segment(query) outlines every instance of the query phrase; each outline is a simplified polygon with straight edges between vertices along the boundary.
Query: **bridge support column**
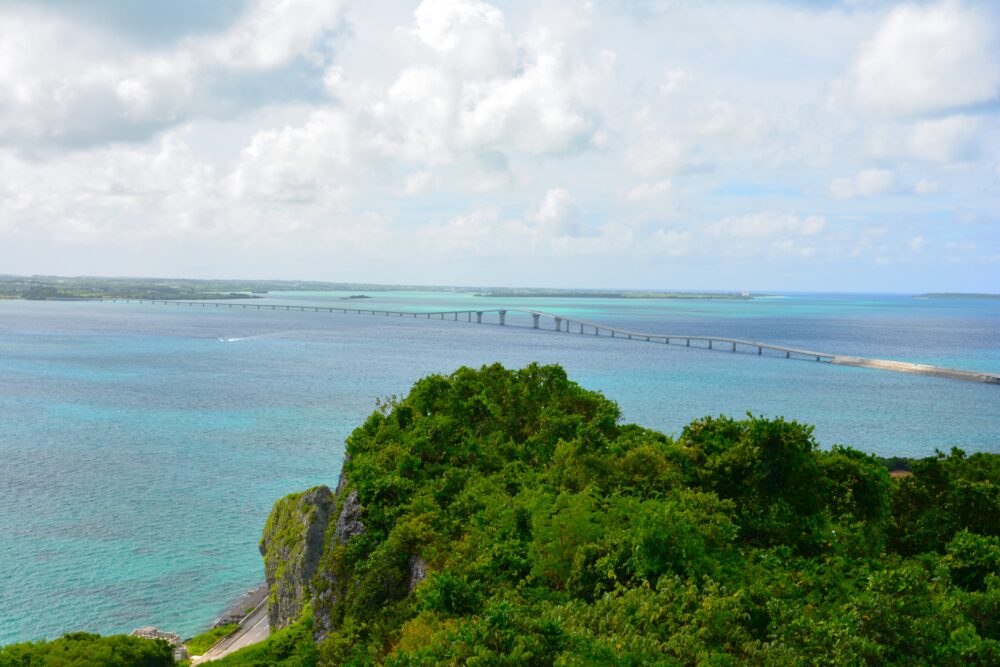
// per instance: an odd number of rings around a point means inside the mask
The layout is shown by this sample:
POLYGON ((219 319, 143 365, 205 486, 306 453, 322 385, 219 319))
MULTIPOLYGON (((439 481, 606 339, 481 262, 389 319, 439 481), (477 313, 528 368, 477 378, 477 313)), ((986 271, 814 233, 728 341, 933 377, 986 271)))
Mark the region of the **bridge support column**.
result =
POLYGON ((713 341, 710 339, 709 338, 708 345, 708 349, 713 349, 713 341))
POLYGON ((471 323, 472 315, 472 314, 470 310, 467 314, 467 321, 471 323))
POLYGON ((454 321, 458 321, 458 314, 456 311, 454 314, 454 321))
POLYGON ((561 331, 562 323, 562 318, 556 317, 554 317, 555 330, 557 331, 561 331))
POLYGON ((539 327, 539 323, 540 315, 538 314, 532 314, 533 322, 533 329, 538 329, 539 327))
POLYGON ((735 352, 736 350, 736 342, 732 343, 732 352, 735 352))
POLYGON ((498 310, 499 316, 499 323, 500 327, 505 325, 506 310, 500 310, 499 312, 498 310))
POLYGON ((477 311, 476 313, 477 323, 480 324, 482 323, 482 319, 483 313, 482 311, 477 311))
POLYGON ((584 325, 581 322, 579 333, 582 334, 583 334, 584 325))
POLYGON ((790 358, 790 352, 786 351, 786 358, 790 358))
POLYGON ((758 355, 762 355, 762 347, 760 346, 758 346, 758 355))
POLYGON ((686 346, 689 347, 690 347, 690 339, 686 339, 686 346))

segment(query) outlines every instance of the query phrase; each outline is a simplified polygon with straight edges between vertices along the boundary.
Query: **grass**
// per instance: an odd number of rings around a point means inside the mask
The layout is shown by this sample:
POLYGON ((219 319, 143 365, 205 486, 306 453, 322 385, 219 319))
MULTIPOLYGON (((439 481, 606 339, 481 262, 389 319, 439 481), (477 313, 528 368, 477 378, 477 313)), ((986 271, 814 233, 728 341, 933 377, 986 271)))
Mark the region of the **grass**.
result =
POLYGON ((237 624, 227 624, 209 630, 183 642, 191 656, 204 654, 209 648, 232 632, 237 628, 237 624))

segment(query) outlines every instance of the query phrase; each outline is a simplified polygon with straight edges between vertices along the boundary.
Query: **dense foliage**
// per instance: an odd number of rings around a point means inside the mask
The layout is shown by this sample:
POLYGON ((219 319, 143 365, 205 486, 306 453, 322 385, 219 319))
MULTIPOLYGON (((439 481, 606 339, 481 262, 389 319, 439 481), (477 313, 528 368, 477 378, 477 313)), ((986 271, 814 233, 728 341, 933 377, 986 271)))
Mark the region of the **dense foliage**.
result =
POLYGON ((690 424, 676 439, 633 425, 621 425, 616 404, 569 381, 560 367, 533 365, 515 372, 496 365, 420 380, 406 398, 385 405, 348 439, 347 488, 357 490, 367 531, 343 545, 330 543, 322 568, 327 572, 324 595, 335 631, 318 646, 320 663, 423 665, 462 663, 482 665, 619 664, 884 664, 889 663, 1000 664, 1000 456, 953 452, 913 463, 913 475, 894 481, 880 460, 849 448, 818 449, 809 426, 781 419, 709 417, 690 424), (413 558, 426 560, 429 575, 411 591, 413 558))
POLYGON ((162 640, 152 640, 121 635, 103 637, 93 634, 79 632, 67 634, 57 640, 15 644, 0 648, 0 667, 91 667, 99 665, 103 667, 171 667, 174 663, 172 646, 162 640))

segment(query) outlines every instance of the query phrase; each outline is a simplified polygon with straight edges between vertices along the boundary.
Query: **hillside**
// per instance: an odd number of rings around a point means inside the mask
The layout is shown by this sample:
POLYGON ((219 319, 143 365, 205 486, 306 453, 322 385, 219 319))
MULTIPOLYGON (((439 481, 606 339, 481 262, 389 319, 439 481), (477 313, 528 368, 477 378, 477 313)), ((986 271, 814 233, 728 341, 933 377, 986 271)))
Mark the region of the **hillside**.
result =
POLYGON ((262 543, 272 580, 272 619, 299 619, 264 644, 232 656, 220 664, 554 665, 739 664, 996 664, 1000 659, 1000 486, 1000 456, 959 452, 912 462, 913 476, 893 480, 880 460, 849 448, 818 449, 809 426, 781 419, 709 417, 690 424, 676 439, 619 420, 617 404, 570 381, 559 367, 534 365, 518 371, 495 366, 421 379, 406 397, 383 404, 347 441, 348 457, 338 490, 314 489, 278 503, 262 543), (315 539, 317 518, 332 504, 321 553, 315 539), (302 501, 306 496, 318 499, 315 510, 302 501))

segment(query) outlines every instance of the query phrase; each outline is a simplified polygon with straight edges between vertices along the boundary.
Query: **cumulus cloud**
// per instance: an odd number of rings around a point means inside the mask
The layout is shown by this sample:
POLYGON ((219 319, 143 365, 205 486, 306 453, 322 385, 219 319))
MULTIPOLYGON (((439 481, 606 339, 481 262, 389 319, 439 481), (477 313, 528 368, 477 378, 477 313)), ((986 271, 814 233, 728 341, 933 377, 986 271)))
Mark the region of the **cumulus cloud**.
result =
POLYGON ((896 180, 895 175, 891 170, 879 169, 866 169, 857 173, 854 177, 848 178, 843 177, 834 179, 830 185, 830 194, 836 199, 844 200, 859 197, 869 197, 889 192, 894 186, 896 180))
POLYGON ((731 216, 708 226, 708 233, 716 238, 733 237, 756 239, 767 239, 772 237, 789 235, 798 236, 813 236, 823 231, 826 226, 826 220, 823 216, 813 215, 802 217, 797 215, 765 212, 761 213, 731 216))
POLYGON ((923 121, 916 124, 909 138, 908 146, 910 154, 920 159, 945 163, 965 160, 973 156, 978 147, 977 139, 980 134, 981 121, 977 118, 965 115, 956 115, 943 118, 923 121))
POLYGON ((749 275, 776 265, 798 267, 806 277, 819 262, 914 260, 915 228, 928 241, 920 257, 943 261, 946 243, 975 222, 980 249, 967 257, 996 256, 993 192, 980 176, 1000 176, 995 147, 999 145, 995 8, 984 2, 853 3, 849 11, 819 9, 808 3, 770 3, 766 16, 742 2, 667 2, 640 18, 621 3, 502 3, 480 0, 366 3, 259 0, 208 25, 151 42, 123 32, 115 22, 84 21, 60 4, 0 2, 0 261, 34 273, 26 258, 50 242, 82 245, 114 264, 99 248, 122 241, 189 244, 211 258, 240 249, 225 265, 228 275, 253 274, 277 244, 290 252, 287 267, 319 277, 366 277, 371 280, 477 282, 480 258, 502 279, 509 267, 528 268, 524 281, 565 283, 575 257, 600 256, 606 273, 586 280, 639 284, 664 280, 708 287, 722 281, 719 256, 749 275), (902 192, 934 196, 931 212, 927 199, 877 196, 902 192), (337 256, 338 273, 330 274, 329 253, 337 256))
POLYGON ((995 15, 955 0, 946 0, 928 5, 908 4, 892 9, 873 37, 860 48, 850 78, 854 102, 863 109, 891 114, 919 114, 943 111, 995 100, 1000 89, 1000 48, 995 15))
POLYGON ((663 180, 652 183, 641 183, 629 189, 626 195, 626 199, 633 202, 649 201, 658 199, 672 190, 672 183, 668 180, 663 180))
MULTIPOLYGON (((0 7, 0 43, 4 44, 4 56, 0 61, 0 139, 29 148, 35 144, 66 144, 91 145, 105 141, 146 139, 154 132, 199 115, 211 116, 230 110, 243 93, 240 85, 219 86, 219 79, 244 79, 249 85, 253 76, 291 64, 297 57, 320 62, 324 48, 321 38, 340 26, 343 3, 302 0, 259 0, 249 12, 224 32, 185 39, 169 47, 150 51, 140 50, 126 40, 37 7, 0 7)), ((268 86, 249 86, 267 98, 268 86)))

